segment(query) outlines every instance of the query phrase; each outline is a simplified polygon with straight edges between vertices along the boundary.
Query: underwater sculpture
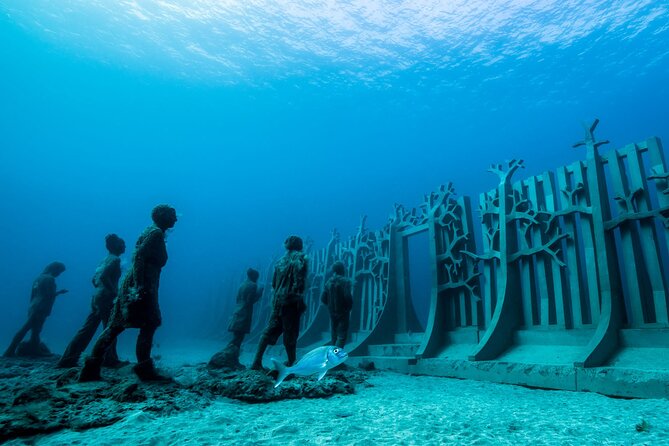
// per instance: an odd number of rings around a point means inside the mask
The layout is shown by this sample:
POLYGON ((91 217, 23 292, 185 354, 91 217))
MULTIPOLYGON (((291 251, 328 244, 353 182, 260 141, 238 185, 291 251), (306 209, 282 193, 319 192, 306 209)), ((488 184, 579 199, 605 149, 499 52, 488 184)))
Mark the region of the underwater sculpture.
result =
POLYGON ((160 274, 168 259, 165 241, 165 232, 177 223, 177 217, 175 209, 167 205, 158 205, 152 211, 151 217, 154 223, 145 229, 137 240, 131 268, 124 277, 120 292, 115 300, 109 325, 102 333, 94 345, 91 356, 87 358, 79 376, 79 382, 100 380, 100 370, 105 354, 119 334, 127 328, 136 328, 140 330, 137 338, 136 351, 138 363, 133 369, 142 381, 166 381, 170 379, 161 375, 156 371, 151 355, 152 344, 155 332, 162 322, 158 299, 158 291, 160 274))
POLYGON ((257 283, 259 276, 259 272, 252 268, 247 269, 247 279, 239 287, 236 299, 236 308, 229 324, 228 331, 233 332, 233 337, 224 350, 216 354, 209 363, 210 367, 221 368, 244 368, 239 362, 240 348, 246 334, 250 333, 251 326, 253 315, 253 307, 263 294, 263 287, 258 287, 257 283))
MULTIPOLYGON (((105 238, 106 247, 109 253, 96 269, 92 281, 95 291, 91 303, 91 311, 82 326, 68 345, 56 367, 67 368, 76 367, 80 356, 92 339, 101 322, 105 329, 109 324, 113 304, 118 292, 118 284, 121 274, 121 262, 119 256, 125 252, 126 246, 124 240, 114 234, 108 234, 105 238)), ((116 351, 116 340, 114 339, 105 356, 104 365, 112 367, 121 364, 116 351)))
POLYGON ((306 354, 293 366, 284 366, 278 359, 270 358, 279 373, 274 388, 278 387, 285 379, 288 376, 292 374, 300 376, 308 376, 318 373, 318 380, 321 380, 329 370, 343 363, 348 358, 348 354, 341 348, 334 346, 325 346, 314 349, 306 354))
POLYGON ((50 315, 57 296, 69 292, 65 289, 57 291, 55 279, 67 269, 62 262, 53 262, 46 266, 42 273, 33 282, 30 305, 28 313, 28 319, 14 337, 10 345, 3 355, 7 357, 17 356, 17 352, 20 356, 31 356, 50 355, 48 348, 40 341, 40 334, 47 317, 50 315), (31 339, 26 343, 21 343, 28 331, 31 331, 31 339))
POLYGON ((353 300, 351 291, 352 287, 351 281, 345 277, 345 267, 342 262, 338 261, 332 265, 332 270, 333 274, 325 285, 321 298, 321 302, 327 306, 330 314, 331 332, 331 339, 328 345, 334 345, 340 347, 344 347, 347 339, 351 309, 353 305, 353 300))
POLYGON ((288 252, 278 261, 275 267, 272 283, 272 287, 274 292, 272 312, 267 326, 259 342, 256 354, 251 368, 255 370, 262 370, 262 357, 268 345, 275 345, 279 337, 283 334, 283 341, 288 359, 287 365, 291 366, 295 363, 296 357, 297 341, 299 334, 300 318, 306 307, 303 296, 305 290, 308 265, 307 259, 302 251, 303 247, 302 238, 295 236, 289 236, 284 244, 288 252))

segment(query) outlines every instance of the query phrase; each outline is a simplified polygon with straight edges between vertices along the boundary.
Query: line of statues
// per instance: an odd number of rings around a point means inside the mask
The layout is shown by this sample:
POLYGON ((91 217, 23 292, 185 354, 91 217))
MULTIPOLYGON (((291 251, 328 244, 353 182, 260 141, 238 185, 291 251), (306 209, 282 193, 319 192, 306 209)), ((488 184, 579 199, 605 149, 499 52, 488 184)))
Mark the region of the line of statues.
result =
MULTIPOLYGON (((174 227, 177 221, 177 214, 172 206, 161 204, 152 209, 152 223, 142 233, 136 243, 131 266, 121 281, 121 256, 125 251, 125 241, 115 234, 106 235, 105 242, 108 254, 95 271, 92 281, 95 288, 91 304, 91 310, 84 323, 71 340, 57 364, 61 368, 78 367, 80 357, 92 340, 101 323, 103 329, 79 373, 79 382, 101 380, 102 366, 116 368, 129 363, 120 360, 116 351, 116 339, 127 328, 139 329, 136 345, 137 364, 132 369, 142 381, 170 381, 169 377, 159 373, 151 357, 154 334, 162 321, 158 292, 161 271, 168 259, 165 240, 167 231, 174 227)), ((251 369, 266 371, 261 361, 268 346, 275 345, 282 334, 287 358, 286 366, 295 364, 301 316, 306 308, 303 298, 307 283, 308 259, 304 253, 302 238, 290 235, 285 242, 286 254, 276 263, 271 285, 273 292, 272 309, 269 321, 259 341, 251 369)), ((40 334, 46 318, 50 315, 57 296, 68 292, 64 289, 57 290, 55 279, 66 270, 64 263, 54 262, 49 264, 33 283, 28 319, 14 337, 4 356, 38 356, 50 353, 40 339, 40 334), (28 342, 22 342, 29 330, 32 334, 28 342)), ((254 305, 263 294, 263 288, 258 286, 259 272, 249 267, 246 279, 239 288, 236 299, 236 307, 228 328, 232 338, 221 354, 234 369, 243 367, 239 362, 240 349, 245 336, 250 332, 254 305)), ((324 287, 321 302, 329 309, 331 322, 331 339, 327 345, 344 346, 347 338, 350 314, 353 303, 350 280, 345 277, 345 265, 336 261, 332 267, 332 274, 324 287)))

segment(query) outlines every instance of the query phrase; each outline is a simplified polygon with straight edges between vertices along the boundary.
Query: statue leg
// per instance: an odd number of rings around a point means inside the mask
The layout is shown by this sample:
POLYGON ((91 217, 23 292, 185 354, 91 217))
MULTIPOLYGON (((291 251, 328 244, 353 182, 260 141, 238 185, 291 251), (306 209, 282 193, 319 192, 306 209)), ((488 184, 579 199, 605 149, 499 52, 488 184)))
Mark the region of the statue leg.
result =
POLYGON ((32 321, 29 319, 19 330, 11 341, 10 345, 4 353, 3 356, 6 357, 12 357, 16 355, 16 350, 18 346, 21 342, 27 333, 32 327, 32 321))
POLYGON ((79 382, 94 381, 102 379, 100 373, 104 357, 107 351, 119 334, 123 332, 124 328, 120 326, 110 325, 103 331, 93 347, 91 354, 86 360, 84 366, 81 371, 79 377, 79 382))
POLYGON ((93 310, 87 317, 83 325, 78 331, 67 347, 57 365, 57 367, 65 368, 76 367, 81 354, 84 351, 91 341, 101 321, 98 315, 93 310))
POLYGON ((144 327, 140 329, 136 345, 136 354, 138 362, 136 366, 133 369, 137 376, 143 381, 158 381, 167 382, 171 381, 171 378, 160 374, 155 368, 155 364, 151 357, 151 353, 154 335, 157 328, 157 327, 144 327))

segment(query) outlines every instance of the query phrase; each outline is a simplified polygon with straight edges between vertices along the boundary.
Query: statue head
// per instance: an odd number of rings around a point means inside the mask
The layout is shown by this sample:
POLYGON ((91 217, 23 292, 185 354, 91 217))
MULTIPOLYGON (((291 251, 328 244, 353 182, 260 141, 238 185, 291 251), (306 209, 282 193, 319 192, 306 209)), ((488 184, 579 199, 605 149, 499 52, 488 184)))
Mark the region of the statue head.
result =
POLYGON ((287 238, 284 243, 285 247, 288 251, 301 251, 303 248, 303 242, 301 238, 297 236, 292 235, 287 238))
POLYGON ((173 227, 177 221, 177 217, 176 212, 174 208, 168 205, 164 204, 160 204, 153 208, 151 215, 153 221, 158 227, 164 231, 173 227))
POLYGON ((56 277, 66 270, 66 268, 64 264, 60 262, 56 261, 51 263, 47 265, 43 271, 43 274, 47 274, 56 277))
POLYGON ((258 280, 259 276, 259 272, 256 270, 252 268, 249 268, 247 271, 247 276, 250 281, 255 282, 258 280))
POLYGON ((337 275, 344 276, 346 271, 344 263, 340 261, 336 261, 332 266, 332 272, 337 275))
POLYGON ((111 233, 113 234, 108 234, 105 238, 105 242, 107 250, 112 254, 118 256, 124 253, 126 246, 124 240, 115 234, 111 233))

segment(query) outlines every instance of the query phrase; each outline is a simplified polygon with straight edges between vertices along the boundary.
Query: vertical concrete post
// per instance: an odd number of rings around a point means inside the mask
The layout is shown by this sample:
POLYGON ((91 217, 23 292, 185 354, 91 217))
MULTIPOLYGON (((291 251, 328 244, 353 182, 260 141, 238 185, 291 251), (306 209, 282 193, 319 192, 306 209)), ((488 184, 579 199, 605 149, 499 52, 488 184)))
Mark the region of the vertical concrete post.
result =
POLYGON ((605 222, 611 218, 609 202, 604 170, 604 162, 598 152, 598 147, 609 141, 596 142, 594 132, 599 121, 597 118, 590 127, 585 129, 585 140, 574 145, 574 147, 585 146, 587 151, 586 160, 586 171, 592 211, 592 219, 595 253, 595 258, 585 260, 596 262, 600 297, 600 314, 595 333, 586 349, 587 353, 581 361, 574 362, 576 367, 591 367, 603 365, 613 354, 619 346, 619 339, 618 332, 621 328, 624 312, 624 304, 620 290, 619 272, 616 261, 614 239, 613 235, 605 230, 605 222))
POLYGON ((490 360, 494 359, 512 345, 514 332, 523 320, 519 282, 520 274, 518 262, 509 262, 509 257, 518 249, 517 234, 514 222, 508 221, 513 205, 513 190, 511 182, 512 175, 523 166, 522 160, 513 160, 508 163, 508 170, 503 171, 501 166, 492 166, 490 171, 497 174, 501 180, 497 189, 499 224, 499 267, 497 271, 497 301, 490 325, 485 334, 469 359, 473 361, 490 360))

